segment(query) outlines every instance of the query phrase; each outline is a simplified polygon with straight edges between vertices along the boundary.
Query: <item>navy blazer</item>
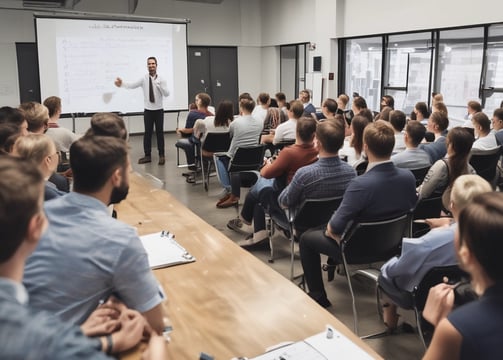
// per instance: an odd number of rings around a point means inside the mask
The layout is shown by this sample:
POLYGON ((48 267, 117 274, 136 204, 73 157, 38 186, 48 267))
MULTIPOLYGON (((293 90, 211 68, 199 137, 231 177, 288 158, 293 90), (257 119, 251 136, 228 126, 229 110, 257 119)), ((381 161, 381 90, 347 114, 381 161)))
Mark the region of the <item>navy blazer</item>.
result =
POLYGON ((446 140, 445 136, 443 136, 438 138, 438 139, 431 143, 423 144, 422 144, 418 147, 426 152, 427 152, 430 157, 431 164, 435 163, 436 161, 444 158, 447 152, 446 140))
POLYGON ((312 113, 316 113, 316 109, 312 103, 309 103, 304 109, 304 116, 311 116, 312 113))
POLYGON ((386 162, 375 166, 362 175, 355 178, 350 182, 344 194, 342 202, 338 209, 333 215, 330 221, 331 230, 334 234, 341 235, 349 224, 354 222, 386 220, 404 214, 413 209, 417 201, 416 184, 415 178, 410 170, 396 168, 392 162, 386 162))

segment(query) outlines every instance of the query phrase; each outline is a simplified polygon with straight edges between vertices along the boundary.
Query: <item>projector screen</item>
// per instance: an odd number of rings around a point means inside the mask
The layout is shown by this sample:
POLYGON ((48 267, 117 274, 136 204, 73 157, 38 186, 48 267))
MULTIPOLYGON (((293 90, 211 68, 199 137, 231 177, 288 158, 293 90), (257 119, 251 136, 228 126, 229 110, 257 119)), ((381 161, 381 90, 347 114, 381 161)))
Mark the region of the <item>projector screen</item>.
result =
POLYGON ((83 113, 106 112, 135 113, 144 111, 144 97, 142 88, 130 89, 115 87, 114 82, 118 76, 126 83, 136 82, 147 74, 147 58, 153 56, 157 58, 157 74, 167 81, 169 96, 163 98, 164 110, 185 110, 188 106, 187 55, 186 24, 114 20, 102 20, 42 17, 35 17, 40 77, 40 84, 42 100, 50 96, 59 96, 62 100, 62 113, 83 113))

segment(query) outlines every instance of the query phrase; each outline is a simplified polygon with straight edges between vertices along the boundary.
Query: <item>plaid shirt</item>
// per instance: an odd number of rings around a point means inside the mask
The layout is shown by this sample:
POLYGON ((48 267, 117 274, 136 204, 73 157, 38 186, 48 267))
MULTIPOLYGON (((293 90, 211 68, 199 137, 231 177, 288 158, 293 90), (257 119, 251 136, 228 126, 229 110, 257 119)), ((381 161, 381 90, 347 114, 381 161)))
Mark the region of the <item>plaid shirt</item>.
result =
POLYGON ((343 161, 338 156, 321 158, 316 162, 298 169, 291 182, 282 192, 278 198, 279 204, 284 207, 294 207, 300 205, 305 199, 314 199, 341 196, 343 195, 350 181, 356 176, 356 172, 350 165, 343 161))

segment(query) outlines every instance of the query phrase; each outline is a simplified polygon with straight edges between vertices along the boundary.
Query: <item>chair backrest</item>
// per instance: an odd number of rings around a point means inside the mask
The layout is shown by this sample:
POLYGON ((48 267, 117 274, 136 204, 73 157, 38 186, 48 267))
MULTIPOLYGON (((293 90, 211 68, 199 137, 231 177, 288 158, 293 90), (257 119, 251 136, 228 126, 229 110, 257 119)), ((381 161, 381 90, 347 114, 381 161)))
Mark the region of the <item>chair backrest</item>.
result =
POLYGON ((416 180, 416 187, 420 185, 423 181, 427 173, 430 168, 430 166, 426 167, 418 169, 410 170, 414 176, 416 180))
POLYGON ((414 307, 419 311, 423 311, 430 288, 440 283, 444 282, 444 278, 447 278, 449 283, 453 284, 469 277, 467 273, 461 269, 458 265, 435 267, 429 270, 418 285, 414 287, 412 295, 413 295, 414 307))
POLYGON ((350 226, 343 235, 341 241, 341 250, 347 264, 366 264, 381 261, 385 261, 396 255, 399 255, 401 251, 402 239, 409 223, 411 215, 408 213, 392 219, 372 222, 366 222, 356 223, 350 226))
POLYGON ((489 182, 492 183, 496 175, 497 164, 499 159, 501 155, 501 146, 493 151, 490 151, 483 153, 472 154, 469 162, 476 171, 479 176, 480 176, 489 182))
POLYGON ((319 227, 328 223, 332 215, 338 208, 342 200, 342 195, 337 197, 313 199, 306 199, 299 207, 296 213, 293 221, 295 229, 299 232, 305 232, 307 229, 319 227))
POLYGON ((356 163, 355 169, 357 173, 358 177, 359 176, 363 174, 364 174, 368 166, 368 161, 366 160, 362 160, 364 161, 360 161, 357 165, 356 163))
POLYGON ((213 153, 218 152, 224 152, 228 150, 230 145, 231 139, 229 132, 210 132, 206 134, 206 137, 202 145, 202 150, 213 153))
MULTIPOLYGON (((413 221, 417 219, 437 218, 440 217, 442 208, 442 195, 428 198, 423 198, 419 199, 413 212, 412 219, 413 221)), ((412 237, 417 237, 421 236, 430 230, 429 226, 426 224, 416 223, 412 222, 412 237)))
POLYGON ((284 147, 289 146, 295 144, 296 140, 297 139, 284 139, 275 144, 274 147, 275 153, 276 153, 283 149, 284 147))
POLYGON ((228 172, 233 172, 246 171, 253 170, 258 170, 263 165, 264 159, 264 154, 265 148, 263 144, 253 146, 241 147, 238 148, 229 164, 228 172))

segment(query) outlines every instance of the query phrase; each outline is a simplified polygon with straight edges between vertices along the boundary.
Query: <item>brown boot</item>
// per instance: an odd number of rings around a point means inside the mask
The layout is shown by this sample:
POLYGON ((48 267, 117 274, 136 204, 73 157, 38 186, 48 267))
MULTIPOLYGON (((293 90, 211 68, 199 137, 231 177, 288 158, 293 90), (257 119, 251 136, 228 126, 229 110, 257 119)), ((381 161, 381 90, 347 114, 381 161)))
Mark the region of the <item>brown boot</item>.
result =
POLYGON ((143 157, 138 160, 138 164, 143 164, 152 162, 151 161, 151 156, 145 156, 143 157))
POLYGON ((165 163, 165 156, 160 156, 159 159, 158 165, 164 165, 165 163))

